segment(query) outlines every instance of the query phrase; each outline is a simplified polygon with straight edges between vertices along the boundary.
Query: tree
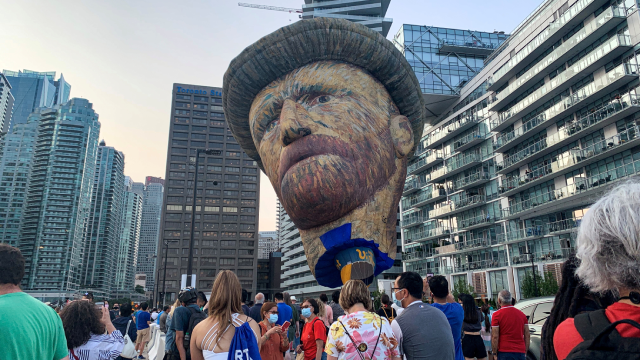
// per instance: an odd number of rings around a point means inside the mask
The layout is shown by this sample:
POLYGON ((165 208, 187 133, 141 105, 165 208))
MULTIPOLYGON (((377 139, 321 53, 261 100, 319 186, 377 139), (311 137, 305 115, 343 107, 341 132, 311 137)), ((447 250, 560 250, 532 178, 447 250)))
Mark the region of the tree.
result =
POLYGON ((524 273, 525 275, 522 280, 521 289, 522 298, 528 298, 542 296, 551 296, 556 294, 559 288, 558 284, 552 272, 545 272, 542 277, 536 268, 535 275, 530 269, 524 273), (534 275, 536 283, 534 287, 534 275))
POLYGON ((455 300, 457 301, 460 294, 468 294, 475 298, 476 295, 474 291, 475 290, 473 286, 472 285, 467 283, 463 278, 461 278, 456 282, 454 284, 454 288, 453 286, 452 294, 455 300))
POLYGON ((381 307, 381 296, 386 293, 385 292, 383 289, 382 291, 376 290, 371 293, 371 297, 373 298, 373 305, 375 311, 381 307))
POLYGON ((144 287, 140 285, 136 285, 135 287, 135 291, 138 293, 143 294, 145 293, 144 287))

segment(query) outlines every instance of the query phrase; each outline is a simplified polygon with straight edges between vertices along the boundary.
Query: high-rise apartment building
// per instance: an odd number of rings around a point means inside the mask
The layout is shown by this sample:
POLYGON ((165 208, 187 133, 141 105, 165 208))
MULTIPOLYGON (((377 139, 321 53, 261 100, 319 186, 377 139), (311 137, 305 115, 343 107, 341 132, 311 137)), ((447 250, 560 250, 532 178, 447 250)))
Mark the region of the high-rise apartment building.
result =
POLYGON ((18 245, 26 260, 26 272, 22 285, 24 289, 38 297, 56 299, 69 296, 80 287, 84 240, 84 234, 91 208, 91 199, 94 180, 100 123, 91 103, 87 99, 75 98, 62 105, 57 105, 52 109, 45 109, 36 114, 37 134, 30 165, 29 182, 23 212, 18 245))
POLYGON ((9 122, 11 118, 13 110, 14 101, 14 97, 11 91, 11 85, 8 80, 3 73, 0 73, 0 133, 7 131, 9 122))
MULTIPOLYGON (((402 201, 403 250, 406 269, 423 274, 444 274, 453 282, 463 280, 473 285, 477 294, 495 298, 501 289, 510 289, 518 299, 523 297, 520 285, 533 260, 537 269, 559 275, 560 265, 575 249, 575 229, 590 205, 609 187, 640 172, 640 104, 638 100, 638 54, 634 50, 640 42, 639 19, 636 2, 588 0, 569 1, 549 0, 539 6, 484 62, 484 67, 461 87, 452 104, 443 109, 432 109, 433 115, 409 168, 402 201)), ((425 67, 406 46, 400 46, 421 79, 425 67)), ((401 30, 406 43, 421 39, 423 30, 405 26, 401 30)), ((485 47, 465 42, 459 49, 468 48, 485 47)))
POLYGON ((244 289, 255 294, 258 247, 259 170, 256 163, 245 154, 233 137, 226 123, 222 107, 221 88, 183 84, 173 84, 171 118, 165 183, 167 188, 165 197, 162 224, 161 241, 158 247, 158 268, 167 267, 166 292, 166 302, 173 301, 179 290, 182 274, 186 274, 191 233, 191 223, 196 151, 207 149, 220 150, 220 155, 201 155, 196 194, 196 212, 193 250, 193 271, 197 278, 196 286, 204 292, 210 291, 216 274, 221 270, 229 269, 237 274, 244 289), (164 264, 164 241, 169 241, 168 262, 164 264))
POLYGON ((340 18, 361 24, 375 31, 379 32, 386 37, 393 21, 391 18, 385 18, 385 16, 391 0, 305 0, 305 4, 302 7, 302 19, 309 19, 323 17, 340 18))
POLYGON ((103 139, 99 145, 96 158, 95 171, 93 175, 93 188, 91 198, 91 206, 85 235, 81 277, 80 283, 82 289, 91 290, 95 296, 109 296, 115 288, 116 272, 122 234, 122 221, 125 190, 124 165, 124 154, 113 147, 107 146, 103 139))
POLYGON ((21 123, 26 123, 28 116, 37 108, 51 108, 55 105, 63 104, 69 100, 71 85, 66 82, 62 74, 58 80, 55 80, 56 72, 38 72, 26 70, 15 72, 16 71, 3 70, 4 75, 11 85, 11 91, 15 100, 13 113, 10 122, 5 125, 6 130, 10 130, 13 125, 21 123))
POLYGON ((280 245, 278 238, 278 231, 260 231, 259 234, 258 255, 258 259, 269 259, 269 254, 276 251, 279 251, 280 245))
POLYGON ((116 271, 114 288, 112 291, 113 297, 120 298, 120 294, 124 295, 134 291, 135 285, 135 277, 137 266, 137 259, 140 236, 143 207, 143 194, 133 189, 134 183, 130 177, 126 176, 124 182, 123 205, 123 213, 121 225, 122 230, 117 253, 118 257, 116 263, 116 271))
POLYGON ((160 238, 160 231, 164 193, 163 179, 148 176, 146 179, 146 186, 141 183, 134 183, 133 187, 133 191, 141 194, 143 198, 142 213, 140 232, 140 239, 138 249, 136 274, 146 274, 146 291, 152 291, 155 285, 156 273, 156 261, 155 257, 158 252, 158 246, 160 238))

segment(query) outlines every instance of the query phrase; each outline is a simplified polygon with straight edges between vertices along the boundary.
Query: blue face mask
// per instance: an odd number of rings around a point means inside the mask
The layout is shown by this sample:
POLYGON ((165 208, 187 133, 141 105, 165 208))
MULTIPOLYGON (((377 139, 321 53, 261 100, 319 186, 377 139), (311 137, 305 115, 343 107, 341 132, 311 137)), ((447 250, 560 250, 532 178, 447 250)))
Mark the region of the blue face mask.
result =
POLYGON ((301 312, 302 316, 307 318, 311 316, 311 312, 312 313, 310 308, 303 308, 301 312))
POLYGON ((402 308, 402 306, 401 301, 396 298, 396 293, 394 292, 392 292, 392 297, 394 304, 395 304, 399 307, 402 308))
POLYGON ((278 320, 278 314, 270 314, 269 317, 269 323, 273 324, 277 322, 278 320))

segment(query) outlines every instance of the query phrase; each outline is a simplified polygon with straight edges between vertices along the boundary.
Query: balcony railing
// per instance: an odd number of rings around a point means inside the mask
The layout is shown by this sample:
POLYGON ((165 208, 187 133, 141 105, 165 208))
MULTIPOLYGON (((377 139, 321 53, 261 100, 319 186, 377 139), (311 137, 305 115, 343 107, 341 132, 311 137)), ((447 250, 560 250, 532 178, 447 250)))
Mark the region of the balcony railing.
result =
POLYGON ((454 267, 454 273, 465 272, 476 270, 501 267, 507 266, 506 262, 502 260, 496 259, 498 260, 484 260, 476 261, 458 265, 454 267))
POLYGON ((472 152, 467 154, 463 153, 450 158, 445 161, 445 166, 431 173, 431 177, 432 181, 436 181, 448 176, 451 176, 464 170, 472 165, 472 164, 482 162, 482 154, 479 152, 472 152))
POLYGON ((434 132, 431 133, 427 143, 427 148, 432 148, 452 138, 457 134, 484 120, 485 119, 476 115, 469 115, 441 128, 440 131, 434 132))
POLYGON ((482 142, 486 139, 487 134, 483 132, 479 130, 474 131, 455 141, 453 145, 453 151, 455 152, 464 150, 482 142))
POLYGON ((580 225, 582 218, 571 218, 549 223, 547 226, 549 234, 555 234, 574 231, 577 230, 580 225))
POLYGON ((431 165, 443 160, 442 153, 439 151, 431 151, 429 154, 418 161, 408 166, 407 171, 408 174, 412 174, 426 168, 431 165))
POLYGON ((544 236, 547 232, 544 225, 537 225, 531 227, 520 229, 512 230, 505 233, 497 236, 498 243, 501 243, 515 241, 529 239, 544 236))
POLYGON ((450 204, 444 204, 437 208, 429 211, 429 218, 434 219, 440 217, 446 216, 448 213, 452 211, 454 207, 453 204, 449 203, 450 204))
POLYGON ((637 172, 633 164, 625 165, 619 167, 588 178, 583 181, 551 191, 522 200, 511 202, 509 207, 503 209, 503 217, 509 217, 516 216, 535 207, 550 203, 556 202, 596 189, 603 189, 609 182, 635 175, 637 172))
POLYGON ((427 187, 421 192, 415 196, 412 196, 409 200, 409 206, 414 207, 419 207, 424 205, 441 199, 446 197, 446 191, 442 188, 437 188, 432 190, 432 187, 427 187))
POLYGON ((403 195, 407 195, 417 191, 419 190, 426 185, 427 185, 427 182, 420 181, 419 179, 415 178, 413 179, 405 182, 405 184, 403 190, 403 195))
POLYGON ((480 171, 482 172, 477 172, 467 176, 454 182, 453 187, 454 191, 462 190, 479 184, 487 182, 490 180, 490 176, 488 172, 480 171))
POLYGON ((455 243, 455 248, 457 251, 468 250, 478 248, 487 247, 491 245, 491 241, 489 239, 485 238, 473 238, 475 239, 470 239, 463 241, 455 243))
MULTIPOLYGON (((562 260, 567 259, 575 250, 571 248, 562 248, 558 249, 553 249, 546 251, 533 252, 534 262, 544 262, 562 260)), ((519 255, 512 256, 512 265, 531 264, 531 254, 523 254, 519 255)))
POLYGON ((427 217, 420 213, 413 213, 417 215, 411 215, 407 217, 404 217, 402 221, 401 222, 401 228, 405 228, 422 223, 423 223, 428 220, 428 217, 427 217))
POLYGON ((487 226, 492 224, 500 218, 489 214, 483 214, 472 218, 458 219, 458 227, 457 231, 459 232, 472 229, 473 228, 477 228, 487 226))
POLYGON ((426 240, 434 239, 440 237, 448 236, 451 232, 449 228, 441 227, 426 229, 422 229, 418 231, 411 233, 406 237, 408 241, 413 242, 428 241, 426 240))

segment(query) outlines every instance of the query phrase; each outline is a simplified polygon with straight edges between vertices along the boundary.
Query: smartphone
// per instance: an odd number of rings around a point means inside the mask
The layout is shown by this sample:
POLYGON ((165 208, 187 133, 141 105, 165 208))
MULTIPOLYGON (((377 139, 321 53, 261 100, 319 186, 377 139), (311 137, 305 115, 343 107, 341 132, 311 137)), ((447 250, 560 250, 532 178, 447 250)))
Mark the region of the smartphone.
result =
POLYGON ((109 309, 109 304, 106 300, 104 303, 104 307, 108 309, 109 309))
POLYGON ((286 332, 291 324, 289 321, 285 321, 282 326, 283 333, 284 332, 286 332))

